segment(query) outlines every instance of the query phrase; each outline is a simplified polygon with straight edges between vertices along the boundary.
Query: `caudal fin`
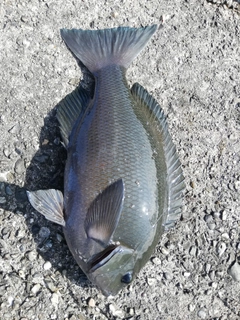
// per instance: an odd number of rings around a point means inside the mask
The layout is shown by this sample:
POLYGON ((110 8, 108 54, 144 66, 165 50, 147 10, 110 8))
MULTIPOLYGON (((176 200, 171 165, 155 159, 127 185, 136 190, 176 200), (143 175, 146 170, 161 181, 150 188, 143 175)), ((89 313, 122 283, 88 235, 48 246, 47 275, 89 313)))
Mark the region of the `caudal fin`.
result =
POLYGON ((120 27, 111 29, 97 30, 90 30, 74 29, 70 30, 66 29, 61 29, 61 35, 65 43, 72 53, 93 73, 109 65, 119 65, 127 68, 135 57, 137 56, 157 29, 157 25, 153 25, 142 28, 138 28, 120 27))

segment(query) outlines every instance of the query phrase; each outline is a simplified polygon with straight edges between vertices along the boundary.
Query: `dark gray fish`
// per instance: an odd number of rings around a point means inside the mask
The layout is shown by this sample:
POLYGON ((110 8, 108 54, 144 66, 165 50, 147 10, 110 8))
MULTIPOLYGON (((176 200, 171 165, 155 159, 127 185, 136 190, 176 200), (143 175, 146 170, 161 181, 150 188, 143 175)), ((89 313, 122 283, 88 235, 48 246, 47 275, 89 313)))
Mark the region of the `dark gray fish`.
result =
POLYGON ((62 29, 60 34, 73 55, 93 74, 95 81, 94 94, 92 98, 88 91, 79 87, 60 103, 57 114, 64 143, 67 149, 68 155, 65 171, 64 190, 64 198, 59 190, 41 190, 27 193, 33 207, 50 220, 62 225, 68 246, 77 262, 88 278, 100 288, 105 295, 116 295, 118 291, 131 282, 136 275, 149 259, 163 232, 174 225, 181 213, 184 180, 176 149, 169 134, 165 117, 159 105, 147 91, 136 82, 130 91, 125 76, 127 67, 143 48, 158 27, 155 25, 139 29, 124 27, 94 31, 77 29, 70 30, 62 29))

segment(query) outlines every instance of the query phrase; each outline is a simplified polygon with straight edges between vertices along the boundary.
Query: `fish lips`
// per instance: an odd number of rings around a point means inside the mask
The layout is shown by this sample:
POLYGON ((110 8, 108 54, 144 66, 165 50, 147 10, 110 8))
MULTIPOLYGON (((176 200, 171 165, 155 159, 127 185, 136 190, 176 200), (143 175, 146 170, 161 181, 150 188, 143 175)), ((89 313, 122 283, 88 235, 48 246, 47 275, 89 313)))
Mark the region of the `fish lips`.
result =
POLYGON ((111 245, 106 248, 106 249, 102 251, 98 254, 96 255, 88 262, 89 268, 88 272, 91 273, 93 272, 105 264, 117 253, 121 251, 121 246, 115 245, 111 245))

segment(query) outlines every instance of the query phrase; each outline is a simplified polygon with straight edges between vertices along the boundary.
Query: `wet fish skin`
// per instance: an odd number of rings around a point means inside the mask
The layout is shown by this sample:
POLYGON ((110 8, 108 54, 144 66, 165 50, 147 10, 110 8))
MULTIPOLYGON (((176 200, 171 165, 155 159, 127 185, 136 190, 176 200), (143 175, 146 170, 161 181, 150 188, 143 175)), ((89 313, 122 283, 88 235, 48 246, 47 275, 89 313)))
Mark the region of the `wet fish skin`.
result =
POLYGON ((120 28, 92 31, 62 29, 61 36, 70 50, 89 70, 95 78, 95 88, 93 100, 83 88, 79 87, 59 104, 58 119, 68 155, 65 171, 64 186, 64 205, 60 200, 59 190, 51 190, 52 205, 45 191, 29 192, 29 199, 33 206, 49 219, 62 225, 68 245, 75 259, 91 281, 97 285, 105 295, 114 295, 125 286, 132 281, 138 272, 149 259, 164 230, 173 226, 181 213, 182 195, 184 188, 183 176, 179 160, 167 128, 166 120, 160 107, 144 88, 136 83, 130 91, 125 75, 127 68, 133 59, 146 44, 151 35, 157 30, 156 26, 142 28, 120 28), (42 202, 50 205, 44 205, 42 210, 42 202))

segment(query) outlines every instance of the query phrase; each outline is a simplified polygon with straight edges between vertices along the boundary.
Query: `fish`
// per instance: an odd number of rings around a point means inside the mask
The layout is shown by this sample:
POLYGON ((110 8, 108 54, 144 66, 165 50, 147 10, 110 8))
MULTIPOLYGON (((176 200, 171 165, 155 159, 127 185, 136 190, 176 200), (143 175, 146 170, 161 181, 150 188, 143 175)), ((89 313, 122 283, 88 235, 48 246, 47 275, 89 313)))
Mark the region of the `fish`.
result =
POLYGON ((90 73, 94 79, 93 92, 80 85, 58 104, 57 115, 63 142, 67 150, 67 157, 64 175, 64 192, 54 189, 27 191, 28 198, 32 206, 49 220, 62 226, 66 241, 71 252, 79 266, 93 284, 100 289, 105 296, 115 295, 131 284, 142 268, 150 259, 163 233, 173 227, 181 215, 183 203, 183 196, 185 185, 181 164, 174 144, 170 135, 165 115, 161 107, 145 88, 136 82, 130 89, 126 77, 126 71, 133 60, 142 50, 158 28, 157 24, 141 28, 121 27, 99 30, 61 29, 61 36, 67 47, 73 55, 90 73))

